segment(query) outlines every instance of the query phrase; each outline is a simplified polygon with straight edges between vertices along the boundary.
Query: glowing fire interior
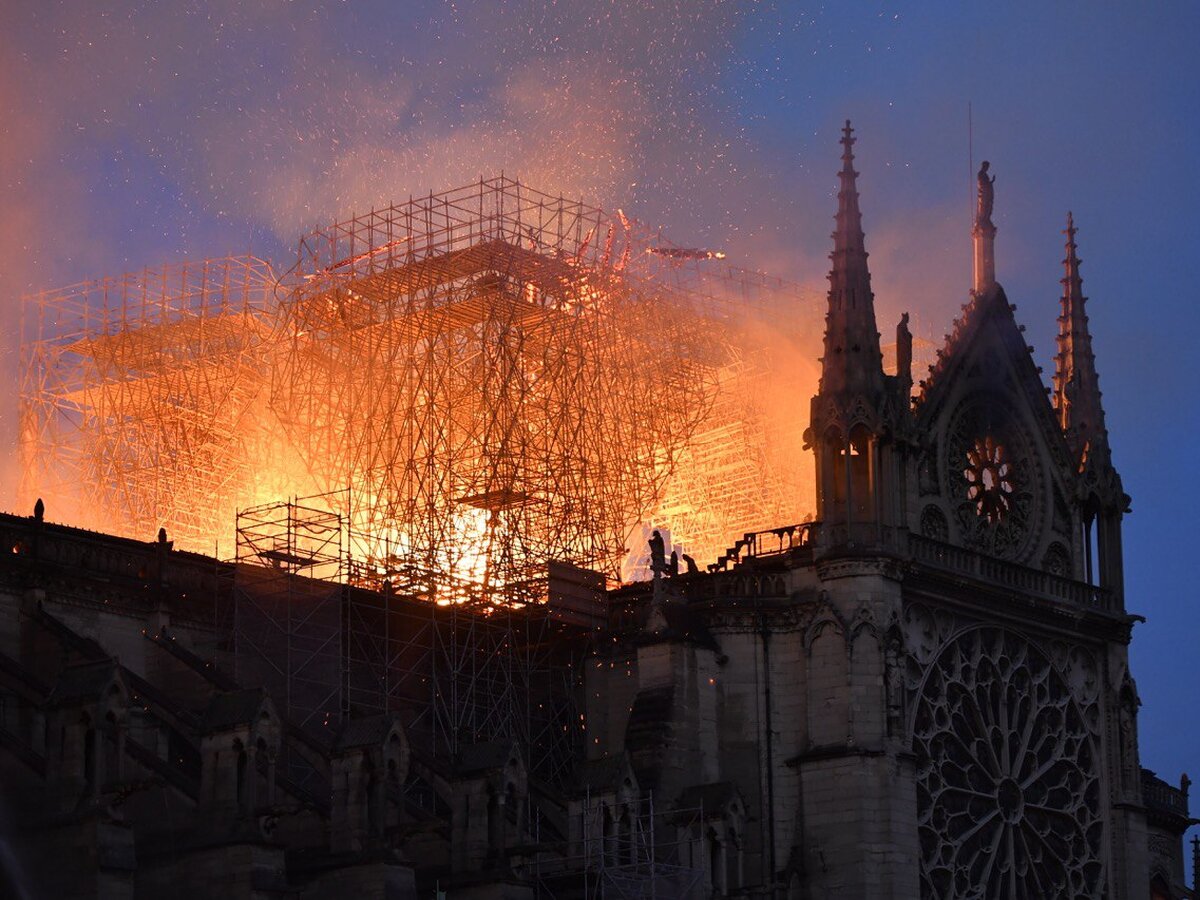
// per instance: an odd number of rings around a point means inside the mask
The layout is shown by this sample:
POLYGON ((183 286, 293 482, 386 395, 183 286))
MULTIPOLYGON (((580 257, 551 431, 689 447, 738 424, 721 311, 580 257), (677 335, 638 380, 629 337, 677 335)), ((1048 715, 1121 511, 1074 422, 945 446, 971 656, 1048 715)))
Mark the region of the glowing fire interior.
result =
MULTIPOLYGON (((450 581, 517 598, 553 558, 618 576, 637 574, 638 528, 652 522, 698 560, 712 559, 744 532, 801 520, 813 503, 800 445, 810 371, 790 372, 818 336, 812 302, 791 286, 720 264, 722 252, 654 246, 620 210, 615 217, 502 177, 341 223, 302 239, 299 264, 282 281, 259 259, 225 259, 106 280, 33 297, 26 304, 21 423, 24 501, 43 496, 50 510, 79 524, 146 539, 163 525, 179 547, 207 552, 232 545, 237 510, 313 493, 334 496, 359 577, 425 592, 450 581)), ((299 558, 275 545, 259 557, 299 558)))

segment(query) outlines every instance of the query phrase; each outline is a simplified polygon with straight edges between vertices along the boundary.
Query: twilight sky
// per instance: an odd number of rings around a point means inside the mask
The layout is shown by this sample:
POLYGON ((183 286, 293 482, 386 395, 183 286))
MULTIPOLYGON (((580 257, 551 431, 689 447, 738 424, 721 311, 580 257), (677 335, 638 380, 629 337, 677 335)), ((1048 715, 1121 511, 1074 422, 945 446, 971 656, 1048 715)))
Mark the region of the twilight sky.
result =
POLYGON ((974 110, 974 160, 990 159, 996 181, 997 272, 1049 378, 1067 209, 1073 210, 1115 462, 1134 501, 1125 529, 1127 606, 1150 621, 1136 627, 1132 655, 1142 699, 1142 762, 1173 783, 1184 769, 1200 777, 1200 671, 1189 655, 1199 644, 1193 517, 1200 506, 1200 480, 1189 453, 1200 443, 1195 352, 1200 335, 1196 157, 1200 156, 1199 4, 1188 2, 874 3, 730 3, 694 0, 639 4, 586 0, 346 2, 68 3, 6 1, 0 41, 0 254, 0 370, 10 387, 0 405, 0 508, 14 509, 17 299, 25 292, 183 259, 251 252, 288 268, 299 233, 347 214, 505 170, 543 189, 622 208, 685 245, 722 247, 734 261, 823 289, 835 201, 840 122, 853 119, 868 249, 882 331, 911 309, 918 336, 940 340, 969 289, 973 175, 968 156, 968 102, 974 110))

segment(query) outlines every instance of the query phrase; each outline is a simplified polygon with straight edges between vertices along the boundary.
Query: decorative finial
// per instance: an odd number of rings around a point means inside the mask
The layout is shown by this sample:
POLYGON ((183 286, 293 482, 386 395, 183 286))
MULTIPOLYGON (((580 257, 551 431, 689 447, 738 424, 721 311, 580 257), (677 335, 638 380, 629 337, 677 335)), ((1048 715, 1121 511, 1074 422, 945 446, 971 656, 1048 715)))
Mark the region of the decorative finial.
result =
POLYGON ((40 522, 44 519, 44 510, 45 508, 43 500, 39 497, 35 503, 33 515, 35 519, 40 522))
POLYGON ((165 527, 160 527, 157 537, 159 544, 167 544, 167 533, 165 527))
MULTIPOLYGON (((1066 256, 1063 261, 1065 268, 1065 275, 1062 282, 1072 296, 1073 307, 1080 316, 1083 312, 1082 281, 1079 271, 1080 262, 1076 240, 1077 230, 1073 222, 1073 214, 1068 210, 1067 217, 1067 227, 1062 233, 1067 236, 1065 252, 1066 256)), ((1077 328, 1080 323, 1073 323, 1077 328)))
POLYGON ((854 130, 849 119, 847 119, 843 128, 842 135, 840 142, 843 147, 843 152, 842 157, 843 167, 842 171, 843 179, 848 175, 851 181, 856 174, 853 170, 853 159, 854 161, 853 146, 857 140, 854 136, 854 130))

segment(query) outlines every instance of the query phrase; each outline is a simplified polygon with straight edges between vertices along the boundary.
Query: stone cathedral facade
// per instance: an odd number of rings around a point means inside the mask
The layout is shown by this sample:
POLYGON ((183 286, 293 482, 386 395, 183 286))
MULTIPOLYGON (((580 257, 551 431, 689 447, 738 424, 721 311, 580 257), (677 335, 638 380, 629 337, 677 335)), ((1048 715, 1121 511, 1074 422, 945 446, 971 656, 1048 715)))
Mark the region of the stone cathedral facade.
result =
POLYGON ((682 602, 697 627, 690 643, 666 627, 636 648, 614 650, 615 666, 600 667, 594 691, 605 752, 628 752, 639 780, 671 795, 697 779, 735 783, 755 823, 742 825, 739 845, 766 844, 765 862, 788 883, 788 897, 1148 897, 1180 896, 1187 781, 1176 796, 1173 832, 1146 804, 1162 783, 1139 767, 1136 720, 1139 701, 1127 654, 1134 618, 1124 606, 1120 523, 1130 504, 1113 464, 1084 304, 1073 222, 1069 216, 1053 386, 1045 387, 1004 290, 995 277, 991 183, 984 163, 975 225, 975 287, 935 365, 913 395, 907 315, 897 328, 897 374, 884 374, 847 122, 830 282, 822 374, 807 438, 816 458, 819 521, 796 529, 745 537, 712 574, 666 579, 661 606, 682 602), (625 667, 637 668, 640 687, 615 704, 625 667))
POLYGON ((1120 524, 1130 505, 1112 460, 1085 308, 1073 222, 1068 218, 1054 383, 1045 386, 994 268, 991 179, 983 167, 975 227, 975 287, 928 377, 914 387, 907 317, 897 326, 896 375, 885 374, 847 122, 843 150, 820 387, 812 402, 807 449, 816 456, 817 520, 740 537, 707 572, 653 555, 654 579, 607 592, 598 618, 571 638, 584 647, 573 699, 582 730, 569 769, 554 782, 540 778, 533 747, 515 739, 479 741, 443 756, 405 715, 349 716, 316 740, 280 714, 282 699, 233 678, 223 620, 207 611, 235 574, 216 561, 172 550, 166 537, 144 544, 49 524, 43 514, 0 517, 0 758, 4 783, 0 884, 18 897, 550 897, 939 898, 1187 898, 1181 838, 1189 823, 1186 776, 1177 788, 1140 766, 1137 735, 1138 696, 1127 653, 1135 617, 1125 607, 1120 524))

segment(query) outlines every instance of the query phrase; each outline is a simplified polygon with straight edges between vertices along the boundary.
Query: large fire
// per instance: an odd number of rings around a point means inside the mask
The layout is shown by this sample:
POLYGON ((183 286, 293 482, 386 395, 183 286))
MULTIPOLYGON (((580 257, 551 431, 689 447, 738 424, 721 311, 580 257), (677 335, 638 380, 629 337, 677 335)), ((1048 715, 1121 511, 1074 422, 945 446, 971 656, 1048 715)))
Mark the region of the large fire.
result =
POLYGON ((163 525, 181 548, 229 554, 239 511, 296 496, 319 495, 346 530, 339 552, 354 557, 356 577, 421 592, 449 582, 518 600, 551 558, 598 570, 613 579, 637 576, 641 535, 649 525, 667 530, 679 550, 701 561, 712 559, 744 532, 801 520, 813 502, 800 441, 815 376, 816 306, 792 286, 720 264, 723 252, 654 246, 619 209, 615 218, 502 177, 337 224, 301 240, 300 263, 281 279, 260 259, 228 259, 137 274, 37 296, 26 303, 21 433, 25 502, 43 495, 50 511, 81 525, 145 539, 163 525))

